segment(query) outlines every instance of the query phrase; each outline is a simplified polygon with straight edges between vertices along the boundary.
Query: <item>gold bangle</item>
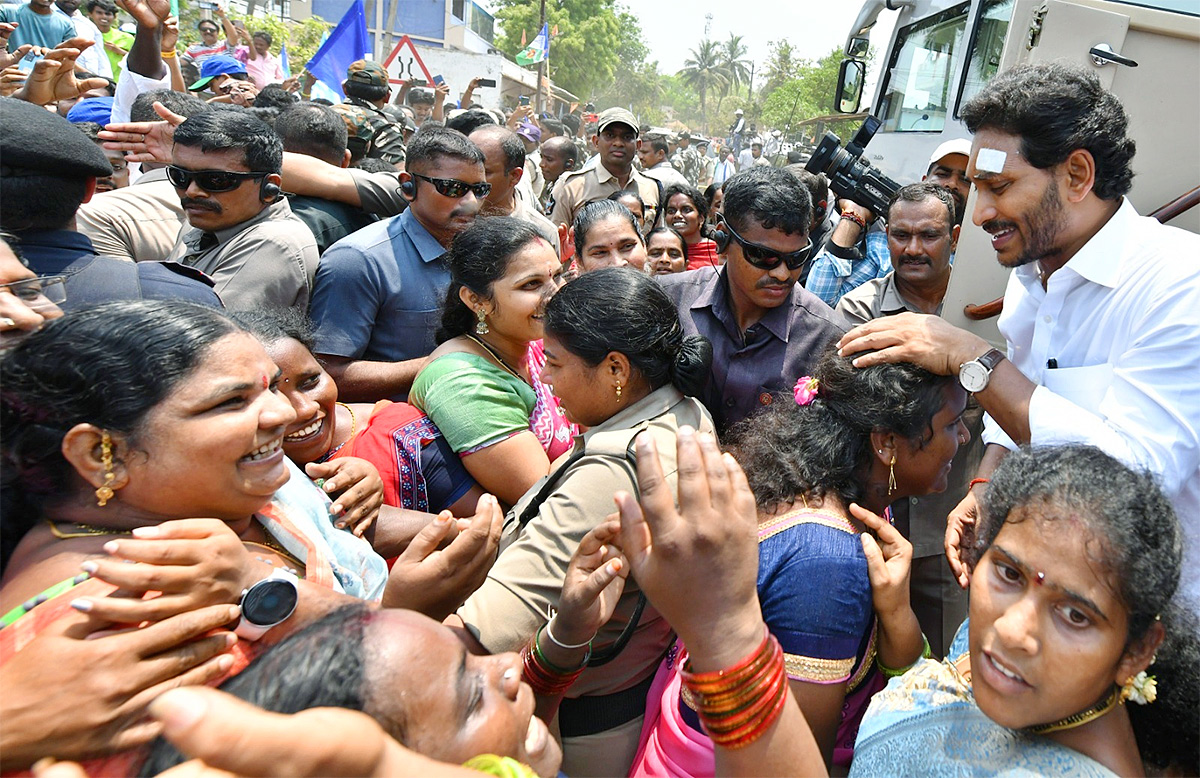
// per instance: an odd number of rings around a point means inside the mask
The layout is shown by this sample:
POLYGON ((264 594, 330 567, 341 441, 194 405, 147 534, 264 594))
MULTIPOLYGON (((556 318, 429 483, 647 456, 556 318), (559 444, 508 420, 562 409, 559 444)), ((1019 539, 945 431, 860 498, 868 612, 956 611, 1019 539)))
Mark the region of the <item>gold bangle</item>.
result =
POLYGON ((177 57, 177 53, 174 49, 169 51, 164 51, 160 52, 162 59, 172 59, 177 57))

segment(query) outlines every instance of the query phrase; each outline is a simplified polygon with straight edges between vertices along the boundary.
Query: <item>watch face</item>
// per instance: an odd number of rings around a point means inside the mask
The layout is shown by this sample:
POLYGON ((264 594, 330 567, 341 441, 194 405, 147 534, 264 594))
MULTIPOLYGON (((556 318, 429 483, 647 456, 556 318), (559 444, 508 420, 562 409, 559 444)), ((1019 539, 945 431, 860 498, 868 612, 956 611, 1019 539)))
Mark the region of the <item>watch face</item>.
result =
POLYGON ((253 624, 261 626, 272 626, 281 622, 291 615, 298 601, 297 587, 289 581, 275 580, 266 580, 256 584, 246 593, 241 605, 243 617, 253 624))
POLYGON ((966 391, 973 393, 980 391, 986 387, 990 373, 988 369, 977 361, 971 361, 963 364, 960 369, 959 379, 962 386, 966 391))

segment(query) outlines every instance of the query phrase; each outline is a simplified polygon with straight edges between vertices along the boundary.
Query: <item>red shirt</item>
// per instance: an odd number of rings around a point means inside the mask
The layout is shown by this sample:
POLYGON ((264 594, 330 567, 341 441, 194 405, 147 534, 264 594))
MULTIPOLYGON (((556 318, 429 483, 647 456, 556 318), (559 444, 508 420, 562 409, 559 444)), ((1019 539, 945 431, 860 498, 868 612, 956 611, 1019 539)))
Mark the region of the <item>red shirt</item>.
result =
POLYGON ((696 243, 687 246, 687 253, 688 259, 686 269, 691 270, 710 266, 715 267, 719 265, 719 261, 715 241, 706 239, 702 239, 696 243))

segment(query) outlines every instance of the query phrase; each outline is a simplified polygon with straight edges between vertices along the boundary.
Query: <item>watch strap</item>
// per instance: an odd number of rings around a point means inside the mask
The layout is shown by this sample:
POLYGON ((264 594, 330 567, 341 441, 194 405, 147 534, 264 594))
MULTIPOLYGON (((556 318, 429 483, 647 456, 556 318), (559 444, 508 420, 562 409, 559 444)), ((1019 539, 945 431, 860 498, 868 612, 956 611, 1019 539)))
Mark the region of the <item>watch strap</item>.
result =
POLYGON ((994 370, 999 363, 1006 358, 1006 355, 998 349, 993 348, 978 358, 978 362, 988 369, 989 373, 994 370))

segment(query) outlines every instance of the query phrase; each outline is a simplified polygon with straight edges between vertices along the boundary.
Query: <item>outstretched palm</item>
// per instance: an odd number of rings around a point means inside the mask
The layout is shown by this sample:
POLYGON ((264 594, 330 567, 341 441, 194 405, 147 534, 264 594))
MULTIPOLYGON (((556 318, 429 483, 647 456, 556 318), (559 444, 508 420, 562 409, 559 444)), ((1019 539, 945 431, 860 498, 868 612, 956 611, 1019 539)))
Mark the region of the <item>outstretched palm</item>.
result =
POLYGON ((131 15, 140 27, 157 28, 170 16, 170 0, 117 0, 117 4, 131 15))

